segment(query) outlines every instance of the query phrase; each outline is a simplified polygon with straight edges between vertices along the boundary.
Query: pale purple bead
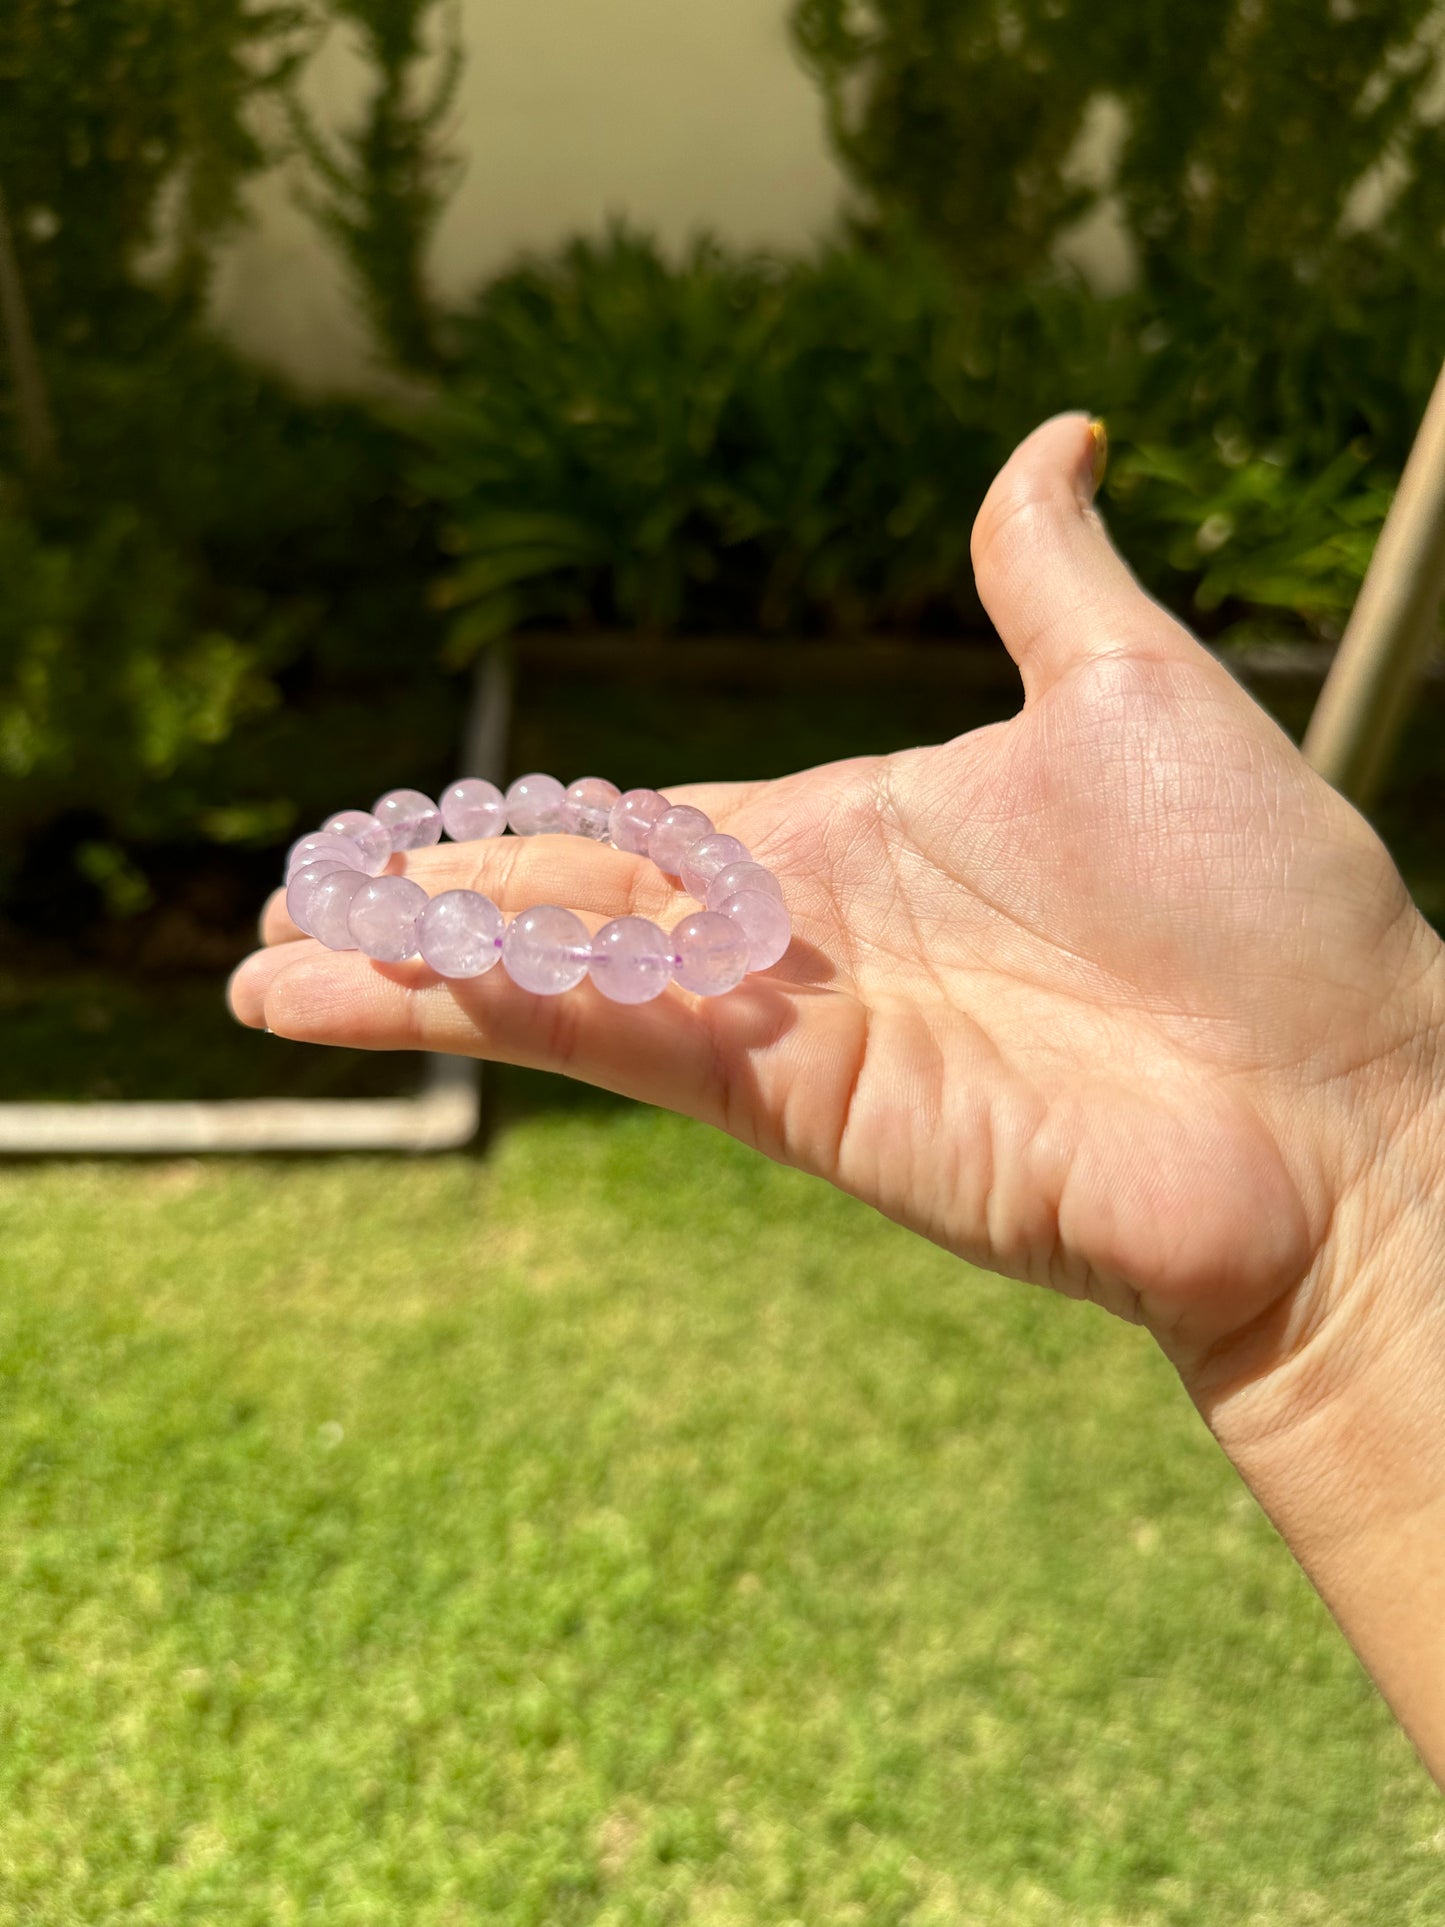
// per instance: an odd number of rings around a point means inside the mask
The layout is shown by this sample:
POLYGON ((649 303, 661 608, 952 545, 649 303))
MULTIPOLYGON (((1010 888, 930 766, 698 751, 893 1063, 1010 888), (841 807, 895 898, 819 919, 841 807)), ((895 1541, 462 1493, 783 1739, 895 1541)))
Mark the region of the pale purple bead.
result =
POLYGON ((609 819, 610 841, 619 849, 636 854, 646 854, 649 837, 654 826, 671 808, 669 801, 659 793, 648 789, 634 789, 622 794, 612 807, 609 819))
POLYGON ((550 775, 531 773, 518 778, 508 788, 505 799, 509 824, 514 834, 529 835, 560 832, 564 829, 563 814, 566 793, 562 784, 550 775))
POLYGON ((591 945, 585 925, 574 913, 556 906, 542 905, 521 913, 508 924, 504 936, 502 958, 507 973, 521 988, 543 995, 558 994, 576 986, 587 973, 591 945))
POLYGON ((356 843, 361 853, 362 861, 359 866, 367 875, 378 875, 384 869, 393 847, 390 833, 377 817, 366 811, 351 809, 338 812, 323 825, 325 832, 345 836, 356 843))
POLYGON ((783 899, 782 889, 775 877, 761 865, 749 861, 727 865, 714 876, 707 888, 705 899, 708 909, 719 909, 724 902, 743 891, 758 891, 773 898, 781 903, 783 899))
POLYGON ((285 899, 287 912, 294 924, 306 934, 311 934, 310 917, 311 899, 318 884, 330 874, 350 868, 341 858, 326 856, 299 866, 288 876, 285 899))
POLYGON ((619 799, 618 787, 605 779, 585 776, 568 787, 563 808, 563 826, 569 833, 584 836, 596 841, 605 841, 609 834, 610 814, 613 806, 619 799))
POLYGON ((404 788, 387 792, 373 804, 373 813, 390 835, 393 851, 404 851, 436 845, 442 835, 442 818, 437 804, 422 792, 404 788))
POLYGON ((750 853, 737 838, 721 833, 714 832, 701 838, 688 849, 683 858, 679 874, 684 887, 692 896, 702 899, 713 876, 728 865, 750 861, 750 853))
POLYGON ((425 890, 409 878, 391 875, 368 880, 353 896, 348 917, 349 930, 358 947, 367 955, 381 961, 402 962, 418 953, 418 922, 429 901, 425 890))
POLYGON ((301 866, 321 857, 334 857, 357 869, 365 867, 362 852, 354 840, 340 834, 324 830, 311 832, 297 839, 287 853, 285 873, 288 877, 301 866))
POLYGON ((331 872, 316 883, 309 898, 308 911, 310 934, 331 949, 341 951, 355 949, 357 944, 349 929, 349 915, 355 893, 370 880, 365 872, 341 868, 331 872))
POLYGON ((713 824, 704 813, 690 806, 682 805, 671 808, 661 817, 653 828, 648 839, 647 854, 660 869, 671 876, 679 873, 684 856, 694 843, 713 832, 713 824))
POLYGON ((651 1001, 665 990, 672 979, 674 950, 671 938, 654 922, 635 916, 624 916, 604 925, 592 939, 589 973, 598 990, 614 1003, 632 1005, 651 1001))
POLYGON ((501 792, 494 784, 480 778, 463 778, 452 784, 440 797, 441 818, 447 835, 457 842, 497 837, 507 829, 507 807, 501 792))
POLYGON ((727 917, 705 909, 686 918, 671 931, 677 961, 674 967, 676 981, 686 989, 702 996, 720 995, 737 986, 748 969, 748 943, 741 930, 727 917))
POLYGON ((481 976, 498 962, 505 920, 496 905, 488 897, 470 890, 458 889, 445 892, 430 900, 420 917, 418 931, 420 953, 427 964, 442 977, 457 979, 481 976))
POLYGON ((785 954, 791 941, 791 920, 785 907, 775 899, 759 891, 744 891, 728 899, 718 909, 743 933, 748 949, 748 971, 767 970, 785 954))

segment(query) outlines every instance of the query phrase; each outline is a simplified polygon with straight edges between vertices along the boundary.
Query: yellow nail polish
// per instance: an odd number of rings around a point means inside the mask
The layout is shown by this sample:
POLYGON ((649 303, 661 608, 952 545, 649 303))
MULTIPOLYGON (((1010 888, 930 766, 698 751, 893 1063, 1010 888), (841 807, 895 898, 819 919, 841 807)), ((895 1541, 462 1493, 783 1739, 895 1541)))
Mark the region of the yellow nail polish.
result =
POLYGON ((1108 433, 1105 421, 1102 417, 1092 419, 1089 424, 1089 432, 1091 452, 1091 469, 1093 492, 1097 492, 1103 481, 1108 462, 1108 433))

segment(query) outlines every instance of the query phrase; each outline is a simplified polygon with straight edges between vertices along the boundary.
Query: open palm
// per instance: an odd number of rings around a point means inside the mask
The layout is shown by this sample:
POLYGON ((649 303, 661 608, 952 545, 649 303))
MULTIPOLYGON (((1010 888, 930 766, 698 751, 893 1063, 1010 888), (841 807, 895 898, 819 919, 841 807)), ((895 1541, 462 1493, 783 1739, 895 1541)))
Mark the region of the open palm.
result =
MULTIPOLYGON (((1026 701, 1017 717, 936 746, 849 761, 768 783, 668 788, 744 841, 781 879, 797 933, 783 962, 726 997, 699 1002, 674 989, 641 1008, 608 1004, 590 985, 550 1000, 522 993, 498 970, 474 982, 440 982, 422 964, 388 967, 299 938, 277 899, 266 913, 267 948, 240 966, 231 991, 237 1016, 291 1037, 370 1048, 435 1048, 547 1067, 697 1116, 859 1195, 948 1248, 1005 1272, 1094 1298, 1149 1325, 1189 1379, 1276 1362, 1324 1312, 1326 1246, 1340 1235, 1354 1178, 1344 1117, 1402 1072, 1433 1009, 1439 950, 1379 842, 1215 660, 1137 588, 1093 514, 1089 424, 1076 415, 1049 422, 1022 445, 995 483, 974 532, 980 594, 1023 675, 1026 701)), ((395 859, 431 891, 463 884, 486 891, 509 914, 540 901, 570 905, 594 925, 628 910, 669 923, 688 905, 646 861, 575 839, 545 837, 439 847, 395 859)))

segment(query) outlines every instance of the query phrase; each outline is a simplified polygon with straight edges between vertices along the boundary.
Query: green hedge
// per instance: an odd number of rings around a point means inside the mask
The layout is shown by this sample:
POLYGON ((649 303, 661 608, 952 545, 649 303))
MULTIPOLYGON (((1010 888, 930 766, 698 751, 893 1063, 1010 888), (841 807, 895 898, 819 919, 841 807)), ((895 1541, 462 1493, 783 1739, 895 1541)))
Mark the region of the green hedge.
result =
POLYGON ((930 246, 897 234, 787 262, 700 245, 677 264, 640 236, 619 230, 523 267, 487 286, 460 325, 458 362, 445 394, 421 426, 428 454, 418 478, 445 515, 444 540, 458 558, 441 583, 452 659, 528 623, 612 625, 655 632, 952 632, 980 626, 968 558, 969 527, 990 479, 1019 436, 1052 410, 1083 405, 1108 415, 1117 452, 1105 502, 1121 541, 1147 583, 1211 633, 1281 625, 1333 633, 1351 604, 1408 442, 1411 402, 1375 368, 1355 384, 1327 364, 1353 347, 1317 314, 1300 315, 1291 352, 1282 356, 1278 318, 1199 324, 1187 338, 1170 339, 1148 294, 1098 299, 1078 280, 1053 275, 1004 291, 969 287, 930 246))

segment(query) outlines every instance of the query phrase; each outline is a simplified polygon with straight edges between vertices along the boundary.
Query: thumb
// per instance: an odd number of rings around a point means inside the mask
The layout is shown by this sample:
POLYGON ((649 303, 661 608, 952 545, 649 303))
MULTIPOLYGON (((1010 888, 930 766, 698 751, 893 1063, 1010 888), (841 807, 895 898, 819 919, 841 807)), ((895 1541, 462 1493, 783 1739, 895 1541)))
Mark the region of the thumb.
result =
POLYGON ((1165 659, 1204 656, 1197 641, 1142 590, 1112 545, 1092 503, 1106 448, 1103 425, 1075 412, 1046 421, 1021 443, 992 483, 972 531, 972 554, 980 600, 1023 676, 1026 699, 1033 700, 1078 663, 1111 655, 1165 659))

